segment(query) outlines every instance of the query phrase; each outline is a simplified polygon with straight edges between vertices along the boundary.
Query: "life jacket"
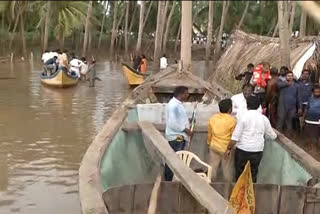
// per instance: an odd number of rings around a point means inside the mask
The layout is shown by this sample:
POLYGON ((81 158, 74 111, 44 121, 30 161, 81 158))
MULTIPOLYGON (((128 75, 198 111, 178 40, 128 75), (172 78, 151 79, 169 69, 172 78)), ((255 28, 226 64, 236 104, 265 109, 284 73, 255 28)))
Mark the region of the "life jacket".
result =
POLYGON ((254 70, 253 75, 253 83, 254 85, 258 85, 262 87, 263 88, 265 88, 267 85, 267 81, 271 79, 271 77, 270 70, 269 70, 265 73, 264 74, 263 79, 262 77, 262 73, 263 65, 257 65, 254 70))
POLYGON ((145 58, 143 60, 142 58, 141 69, 141 73, 146 73, 147 71, 147 62, 145 58))

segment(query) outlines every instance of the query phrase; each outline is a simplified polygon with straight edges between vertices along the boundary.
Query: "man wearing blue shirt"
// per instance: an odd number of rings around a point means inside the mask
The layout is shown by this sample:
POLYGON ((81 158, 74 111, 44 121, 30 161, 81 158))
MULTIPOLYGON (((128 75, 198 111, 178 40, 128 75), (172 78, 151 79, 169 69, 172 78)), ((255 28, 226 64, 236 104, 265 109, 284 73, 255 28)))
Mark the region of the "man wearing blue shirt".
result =
MULTIPOLYGON (((180 86, 175 89, 174 93, 174 97, 171 99, 167 105, 166 127, 165 134, 168 141, 172 149, 176 152, 184 149, 184 148, 189 136, 192 136, 192 132, 189 128, 190 126, 188 117, 185 109, 181 102, 186 102, 189 96, 188 87, 180 86)), ((164 173, 165 181, 171 181, 173 178, 173 173, 167 165, 165 165, 165 171, 164 173)))

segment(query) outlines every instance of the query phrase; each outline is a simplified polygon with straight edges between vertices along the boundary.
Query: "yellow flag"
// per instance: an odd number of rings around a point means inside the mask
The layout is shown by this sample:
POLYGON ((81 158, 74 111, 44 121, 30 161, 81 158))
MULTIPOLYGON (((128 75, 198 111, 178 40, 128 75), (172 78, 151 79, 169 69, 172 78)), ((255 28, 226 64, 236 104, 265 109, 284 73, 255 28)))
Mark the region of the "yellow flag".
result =
POLYGON ((232 193, 230 197, 231 206, 235 209, 236 213, 237 214, 254 214, 255 212, 255 199, 252 180, 250 162, 248 161, 246 165, 244 170, 236 183, 232 191, 232 193))

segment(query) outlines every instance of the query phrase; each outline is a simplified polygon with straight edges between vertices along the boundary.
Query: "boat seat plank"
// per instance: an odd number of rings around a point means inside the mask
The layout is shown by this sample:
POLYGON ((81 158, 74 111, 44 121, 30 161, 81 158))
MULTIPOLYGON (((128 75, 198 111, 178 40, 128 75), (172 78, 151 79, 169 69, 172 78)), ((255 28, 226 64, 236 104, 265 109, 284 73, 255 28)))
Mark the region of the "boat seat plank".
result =
POLYGON ((303 210, 305 202, 306 188, 302 186, 281 186, 280 189, 281 194, 280 197, 280 204, 279 213, 303 213, 303 210))
POLYGON ((280 192, 280 187, 279 185, 269 184, 255 184, 254 187, 255 192, 256 208, 256 214, 278 214, 278 208, 280 192), (266 203, 266 200, 268 200, 268 203, 266 203))
POLYGON ((151 196, 151 191, 153 187, 153 184, 136 184, 135 187, 134 195, 133 200, 133 212, 131 213, 146 213, 148 212, 149 200, 151 196))
POLYGON ((133 209, 134 193, 135 187, 136 186, 133 185, 129 186, 124 186, 113 188, 108 189, 108 191, 103 194, 103 198, 108 210, 109 214, 116 213, 127 213, 133 209))
POLYGON ((151 123, 147 122, 139 122, 138 124, 142 131, 144 138, 145 143, 151 144, 156 149, 157 153, 168 165, 175 174, 180 181, 193 197, 205 208, 211 213, 226 213, 230 214, 234 211, 229 205, 228 201, 227 201, 209 185, 206 181, 201 178, 182 162, 176 154, 171 148, 167 142, 167 141, 155 127, 151 123))
MULTIPOLYGON (((122 126, 122 130, 128 132, 132 132, 141 130, 137 122, 124 122, 122 126)), ((196 125, 194 128, 194 132, 197 133, 207 133, 207 126, 202 126, 196 125)), ((161 132, 164 132, 165 130, 166 125, 164 124, 153 124, 155 128, 161 132)))
POLYGON ((304 214, 309 214, 320 213, 320 189, 316 188, 307 188, 306 195, 307 198, 306 201, 304 209, 304 214))

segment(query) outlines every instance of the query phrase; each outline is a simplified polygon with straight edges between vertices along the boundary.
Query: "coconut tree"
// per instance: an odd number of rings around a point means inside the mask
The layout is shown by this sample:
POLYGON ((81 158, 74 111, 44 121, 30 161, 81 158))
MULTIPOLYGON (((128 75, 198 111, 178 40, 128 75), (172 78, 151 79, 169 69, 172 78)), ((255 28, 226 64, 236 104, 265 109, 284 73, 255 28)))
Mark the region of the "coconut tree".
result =
POLYGON ((300 23, 299 36, 305 36, 306 34, 306 28, 307 18, 307 14, 304 8, 301 8, 301 12, 300 23))
POLYGON ((288 15, 288 10, 286 10, 288 2, 286 1, 278 1, 278 13, 279 29, 280 45, 281 61, 281 65, 284 65, 290 67, 290 58, 289 35, 288 15))
POLYGON ((221 48, 221 43, 222 35, 225 23, 228 10, 230 3, 229 1, 223 1, 223 7, 222 12, 220 25, 215 47, 214 60, 214 62, 215 64, 220 56, 221 48))
POLYGON ((139 52, 141 48, 142 38, 143 29, 144 17, 145 5, 145 1, 141 1, 140 5, 140 9, 139 24, 138 37, 137 42, 136 51, 139 52))
POLYGON ((116 30, 117 24, 117 19, 118 7, 118 3, 119 5, 118 1, 114 1, 113 4, 114 4, 113 7, 113 22, 111 34, 112 34, 111 37, 110 54, 112 58, 114 54, 114 45, 117 34, 117 28, 116 30))
POLYGON ((125 24, 124 36, 125 44, 125 53, 127 56, 128 52, 128 33, 129 17, 130 1, 126 1, 126 9, 125 24))
POLYGON ((251 1, 247 1, 246 4, 246 6, 241 18, 239 22, 237 27, 240 29, 242 25, 247 14, 250 2, 251 1))
POLYGON ((294 2, 291 2, 291 7, 290 16, 289 31, 290 35, 292 34, 293 30, 294 21, 295 17, 296 5, 296 1, 292 1, 294 2))
POLYGON ((92 10, 92 3, 94 2, 90 1, 89 0, 88 9, 86 20, 85 29, 84 41, 83 45, 82 56, 86 56, 87 45, 88 43, 89 37, 90 25, 90 21, 92 10))
POLYGON ((211 52, 212 35, 213 33, 213 23, 214 7, 214 1, 209 1, 209 5, 208 22, 207 36, 206 53, 206 63, 208 64, 210 58, 211 52))
POLYGON ((44 50, 46 50, 48 46, 48 39, 50 23, 51 7, 51 1, 47 1, 46 6, 45 24, 44 29, 43 47, 44 50))
POLYGON ((171 9, 169 15, 167 19, 165 33, 164 31, 163 46, 163 52, 166 52, 167 41, 168 39, 169 29, 171 25, 171 20, 174 13, 175 8, 176 4, 176 3, 177 2, 173 1, 171 9))
POLYGON ((105 9, 103 15, 101 27, 98 41, 98 49, 100 49, 102 37, 105 23, 105 21, 108 9, 110 4, 109 5, 109 1, 105 1, 104 7, 105 9))
POLYGON ((192 43, 191 39, 192 35, 192 1, 182 1, 182 6, 181 27, 181 50, 180 55, 181 59, 182 67, 184 71, 191 71, 191 47, 192 43))
POLYGON ((162 42, 163 31, 164 25, 164 18, 163 18, 165 10, 166 2, 167 1, 159 1, 158 4, 157 24, 156 28, 155 39, 155 41, 154 57, 155 67, 156 65, 159 69, 160 61, 161 50, 162 42))

